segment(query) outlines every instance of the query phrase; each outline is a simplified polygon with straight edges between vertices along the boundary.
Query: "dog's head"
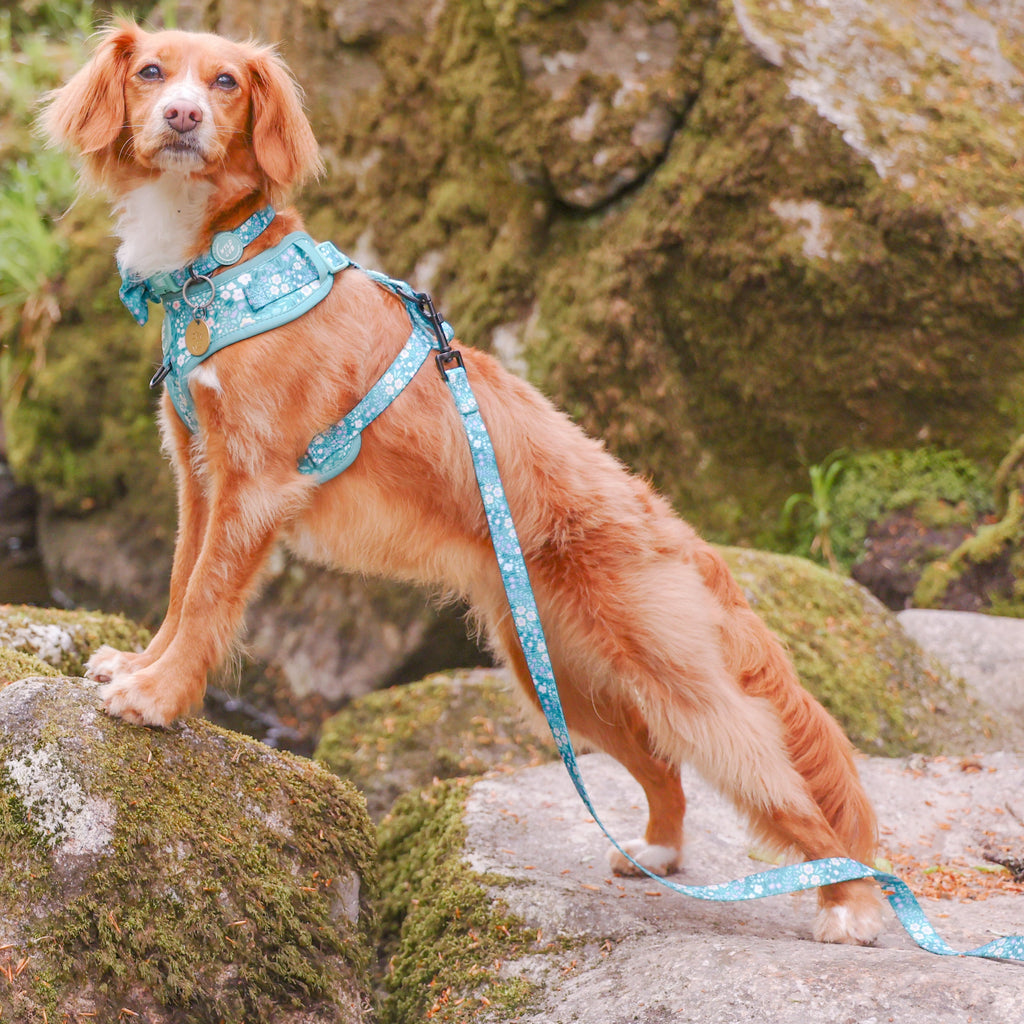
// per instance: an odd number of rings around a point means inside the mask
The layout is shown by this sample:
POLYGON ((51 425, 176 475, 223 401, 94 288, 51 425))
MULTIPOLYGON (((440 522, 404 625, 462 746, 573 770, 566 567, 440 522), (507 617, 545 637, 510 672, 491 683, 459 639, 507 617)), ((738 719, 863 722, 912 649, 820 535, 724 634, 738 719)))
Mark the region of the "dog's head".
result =
POLYGON ((254 44, 233 42, 215 35, 177 31, 147 32, 127 21, 105 31, 91 60, 66 85, 49 96, 40 122, 49 140, 81 154, 87 178, 116 192, 161 172, 215 180, 223 176, 247 178, 276 200, 321 168, 318 149, 302 107, 299 89, 285 66, 272 50, 254 44))

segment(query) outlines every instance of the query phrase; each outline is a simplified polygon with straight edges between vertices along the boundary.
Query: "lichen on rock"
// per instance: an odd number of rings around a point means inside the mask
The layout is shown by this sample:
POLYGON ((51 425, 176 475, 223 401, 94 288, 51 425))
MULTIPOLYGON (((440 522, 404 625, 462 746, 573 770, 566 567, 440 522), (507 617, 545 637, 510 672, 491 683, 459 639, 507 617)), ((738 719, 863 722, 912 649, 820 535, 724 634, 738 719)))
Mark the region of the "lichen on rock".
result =
POLYGON ((351 1024, 368 1019, 372 916, 367 907, 375 892, 374 839, 363 801, 351 788, 307 761, 282 754, 198 720, 165 732, 132 727, 103 715, 92 685, 77 680, 36 678, 13 683, 0 692, 0 964, 11 968, 0 995, 3 1017, 29 1023, 87 1015, 106 1020, 131 1013, 155 1024, 238 1022, 351 1024))
POLYGON ((103 643, 122 650, 142 650, 149 641, 149 632, 121 616, 85 610, 50 609, 26 606, 0 605, 0 648, 30 656, 41 661, 62 675, 81 676, 90 655, 103 643))

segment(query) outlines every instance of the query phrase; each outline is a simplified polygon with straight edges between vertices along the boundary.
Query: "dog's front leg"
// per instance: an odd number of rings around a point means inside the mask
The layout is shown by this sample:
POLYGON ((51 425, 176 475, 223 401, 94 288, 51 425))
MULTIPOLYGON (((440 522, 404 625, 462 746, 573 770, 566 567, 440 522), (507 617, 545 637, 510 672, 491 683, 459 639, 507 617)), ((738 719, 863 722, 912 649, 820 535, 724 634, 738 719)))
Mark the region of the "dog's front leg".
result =
POLYGON ((166 645, 152 663, 115 675, 99 692, 109 712, 136 724, 166 726, 198 705, 204 693, 208 671, 224 656, 241 622, 245 607, 281 523, 295 500, 287 484, 276 486, 272 480, 255 480, 226 472, 213 474, 215 485, 204 520, 205 526, 194 566, 184 581, 187 557, 183 553, 179 586, 185 582, 179 602, 160 641, 166 645))
POLYGON ((109 682, 118 674, 122 675, 137 671, 153 663, 168 647, 175 634, 188 582, 199 555, 209 515, 208 503, 193 451, 194 438, 174 411, 169 399, 165 397, 162 422, 166 450, 170 451, 177 483, 178 525, 170 582, 168 607, 163 622, 143 653, 123 652, 106 645, 100 647, 90 658, 86 667, 86 676, 100 682, 109 682))

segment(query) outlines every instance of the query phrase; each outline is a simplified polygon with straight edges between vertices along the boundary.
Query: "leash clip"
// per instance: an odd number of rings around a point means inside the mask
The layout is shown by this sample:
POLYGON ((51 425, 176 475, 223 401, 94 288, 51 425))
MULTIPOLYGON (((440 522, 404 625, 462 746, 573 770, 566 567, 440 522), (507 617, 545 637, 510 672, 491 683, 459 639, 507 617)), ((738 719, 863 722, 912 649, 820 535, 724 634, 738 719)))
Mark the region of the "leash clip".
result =
POLYGON ((464 369, 464 364, 461 352, 450 347, 445 350, 440 352, 435 357, 435 363, 443 380, 448 381, 448 365, 453 363, 456 368, 464 369))
POLYGON ((433 303, 431 296, 424 292, 416 293, 416 301, 421 312, 427 320, 436 336, 438 352, 435 358, 435 363, 443 380, 448 381, 447 369, 451 365, 464 369, 464 365, 461 353, 452 347, 444 330, 444 322, 433 303))

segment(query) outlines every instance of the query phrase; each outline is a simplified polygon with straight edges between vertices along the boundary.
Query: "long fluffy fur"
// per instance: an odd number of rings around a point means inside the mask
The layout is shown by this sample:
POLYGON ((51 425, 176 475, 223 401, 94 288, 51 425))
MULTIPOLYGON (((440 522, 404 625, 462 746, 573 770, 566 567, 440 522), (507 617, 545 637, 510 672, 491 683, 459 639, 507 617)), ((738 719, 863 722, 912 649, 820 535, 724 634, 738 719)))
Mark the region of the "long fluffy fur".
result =
MULTIPOLYGON (((526 384, 485 354, 463 348, 465 362, 492 438, 539 604, 569 724, 577 738, 618 758, 645 788, 650 810, 645 836, 630 845, 640 860, 663 872, 678 866, 685 804, 677 766, 692 762, 734 800, 766 842, 806 857, 874 856, 875 818, 858 779, 850 745, 831 717, 800 687, 782 646, 750 609, 719 556, 652 491, 526 384)), ((357 271, 346 271, 323 302, 298 321, 225 349, 202 365, 191 380, 201 431, 191 437, 165 397, 160 422, 179 486, 179 529, 166 619, 145 653, 136 656, 102 648, 89 664, 110 712, 133 722, 166 725, 202 701, 207 672, 227 651, 267 554, 279 536, 307 559, 345 569, 407 579, 463 596, 534 702, 533 687, 512 627, 458 415, 438 374, 423 369, 392 409, 366 429, 361 456, 342 476, 319 488, 296 471, 312 434, 343 417, 388 366, 409 334, 402 304, 357 271)), ((215 231, 233 226, 319 170, 319 157, 294 81, 272 51, 207 35, 148 33, 124 22, 105 33, 91 62, 50 98, 42 123, 51 140, 81 154, 87 182, 108 191, 118 212, 122 260, 145 273, 184 265, 205 249, 215 231), (185 101, 196 131, 175 130, 170 116, 185 101)), ((829 941, 871 942, 879 927, 878 899, 870 882, 853 882, 822 890, 816 936, 829 941)), ((302 225, 294 209, 285 209, 246 253, 250 257, 302 225)))

